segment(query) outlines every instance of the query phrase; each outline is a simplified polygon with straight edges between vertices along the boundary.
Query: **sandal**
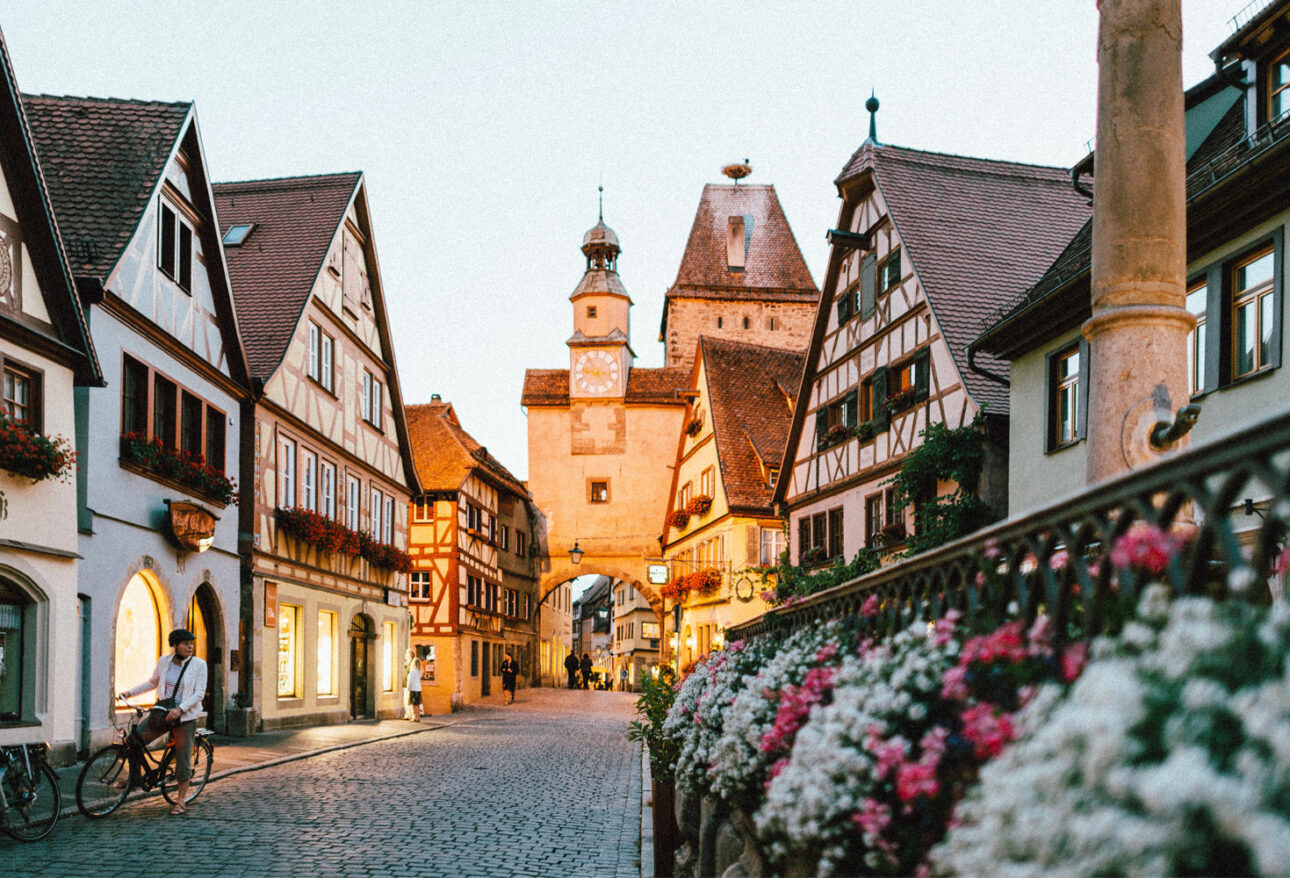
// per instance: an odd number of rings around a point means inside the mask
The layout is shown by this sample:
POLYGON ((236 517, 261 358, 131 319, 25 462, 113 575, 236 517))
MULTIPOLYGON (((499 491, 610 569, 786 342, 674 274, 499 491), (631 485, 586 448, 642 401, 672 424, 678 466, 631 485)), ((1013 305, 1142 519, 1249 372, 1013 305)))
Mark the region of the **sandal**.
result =
POLYGON ((169 815, 172 816, 182 815, 186 813, 186 806, 182 803, 177 803, 169 810, 169 815))

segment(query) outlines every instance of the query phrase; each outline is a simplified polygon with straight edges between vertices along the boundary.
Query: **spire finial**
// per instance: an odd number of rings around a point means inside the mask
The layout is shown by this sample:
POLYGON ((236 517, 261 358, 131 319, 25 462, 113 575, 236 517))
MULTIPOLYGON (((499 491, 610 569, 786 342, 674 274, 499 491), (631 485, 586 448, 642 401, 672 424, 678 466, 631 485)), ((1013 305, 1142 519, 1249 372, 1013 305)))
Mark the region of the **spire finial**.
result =
POLYGON ((876 132, 876 114, 879 108, 880 104, 871 88, 871 97, 866 101, 865 106, 870 115, 870 122, 868 139, 876 144, 878 142, 876 132))
POLYGON ((599 220, 603 223, 603 184, 598 186, 599 198, 599 220))

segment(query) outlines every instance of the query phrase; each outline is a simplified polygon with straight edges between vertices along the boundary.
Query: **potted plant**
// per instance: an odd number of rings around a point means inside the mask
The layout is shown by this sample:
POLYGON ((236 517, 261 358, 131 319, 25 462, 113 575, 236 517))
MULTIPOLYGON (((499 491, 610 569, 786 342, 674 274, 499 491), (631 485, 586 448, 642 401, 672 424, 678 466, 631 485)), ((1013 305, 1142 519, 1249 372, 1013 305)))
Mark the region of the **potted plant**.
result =
POLYGON ((685 507, 685 511, 689 516, 696 517, 706 514, 712 506, 713 498, 705 495, 700 495, 692 498, 685 507))
POLYGON ((654 851, 653 875, 672 876, 676 850, 680 847, 681 836, 674 817, 674 787, 676 763, 679 755, 678 745, 662 728, 675 699, 676 673, 668 666, 661 665, 656 676, 647 674, 641 678, 642 693, 636 703, 637 719, 629 724, 628 740, 642 743, 647 751, 651 766, 654 851))
POLYGON ((887 398, 886 405, 889 413, 893 414, 906 409, 913 405, 916 399, 916 390, 912 387, 908 387, 891 395, 887 398))
POLYGON ((824 546, 815 546, 806 550, 802 555, 802 561, 807 564, 814 564, 824 561, 826 556, 824 546))
POLYGON ((859 441, 864 442, 868 441, 874 438, 877 432, 876 426, 872 420, 866 420, 856 425, 853 429, 853 434, 859 441))
POLYGON ((691 515, 684 509, 674 509, 669 514, 667 520, 668 525, 679 530, 685 528, 688 524, 691 515))
POLYGON ((685 429, 686 434, 691 437, 695 437, 701 432, 703 425, 703 421, 702 417, 696 416, 687 422, 685 429))
POLYGON ((893 522, 884 526, 880 532, 882 543, 887 546, 896 545, 904 541, 907 537, 907 531, 903 522, 893 522))
POLYGON ((0 414, 0 468, 8 471, 17 476, 29 479, 34 483, 53 478, 68 480, 76 465, 77 453, 73 451, 69 440, 62 436, 48 437, 33 430, 26 424, 0 414))

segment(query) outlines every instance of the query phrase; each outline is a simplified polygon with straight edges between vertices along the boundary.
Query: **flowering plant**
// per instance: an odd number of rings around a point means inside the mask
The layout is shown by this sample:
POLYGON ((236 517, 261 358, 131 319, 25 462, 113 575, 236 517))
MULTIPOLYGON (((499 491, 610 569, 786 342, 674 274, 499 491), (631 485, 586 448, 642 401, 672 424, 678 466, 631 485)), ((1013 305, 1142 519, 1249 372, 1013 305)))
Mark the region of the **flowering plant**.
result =
POLYGON ((709 767, 712 761, 713 748, 720 737, 727 708, 762 661, 761 647, 736 640, 723 650, 712 653, 697 663, 681 683, 675 700, 664 723, 664 731, 677 745, 676 783, 679 789, 691 793, 705 794, 710 788, 709 767))
POLYGON ((685 509, 674 509, 668 514, 667 521, 668 525, 679 530, 684 528, 689 524, 690 515, 685 509))
POLYGON ((277 527, 284 533, 326 552, 355 557, 361 553, 363 536, 340 523, 318 513, 302 508, 278 508, 276 512, 277 527))
POLYGON ((360 555, 372 565, 385 568, 399 572, 408 573, 412 568, 412 560, 409 554, 393 545, 376 541, 365 534, 359 533, 360 555))
POLYGON ((701 431, 704 423, 702 417, 696 416, 688 421, 685 427, 686 434, 692 437, 697 436, 701 431))
POLYGON ((121 436, 121 459, 159 476, 171 479, 192 490, 222 504, 238 504, 238 485, 220 469, 207 463, 202 455, 172 448, 166 445, 158 438, 149 439, 144 433, 128 432, 121 436))
MULTIPOLYGON (((773 768, 765 802, 755 816, 772 860, 807 859, 824 875, 863 862, 867 871, 883 874, 910 874, 919 868, 933 844, 943 837, 956 804, 975 778, 980 765, 997 756, 1015 734, 1014 714, 1043 681, 1078 673, 1081 665, 1079 651, 1058 658, 1050 647, 1047 620, 1041 616, 1028 633, 1015 621, 960 645, 954 613, 934 624, 916 622, 886 643, 862 645, 859 655, 845 655, 832 680, 831 704, 823 695, 796 736, 790 755, 773 768)), ((876 595, 867 602, 864 613, 878 612, 876 595)))
POLYGON ((886 403, 886 407, 890 413, 901 411, 913 405, 916 399, 916 392, 914 387, 909 387, 888 396, 886 403))
POLYGON ((862 442, 866 442, 873 438, 877 433, 877 428, 875 424, 872 420, 868 420, 858 423, 853 429, 853 435, 862 442))
POLYGON ((37 432, 24 422, 15 420, 0 412, 0 468, 19 476, 30 479, 33 483, 52 478, 69 481, 76 464, 78 453, 72 450, 71 442, 63 436, 49 437, 37 432))
POLYGON ((712 567, 708 567, 683 575, 679 575, 661 588, 660 593, 662 597, 674 600, 683 600, 689 593, 710 594, 721 587, 724 577, 719 569, 712 567))
POLYGON ((1220 604, 1205 598, 1184 598, 1170 604, 1166 586, 1152 585, 1144 591, 1137 614, 1116 637, 1095 642, 1093 661, 1064 701, 1048 686, 1019 717, 1020 739, 982 773, 979 787, 963 801, 956 815, 959 822, 932 856, 937 869, 962 874, 1006 871, 1042 874, 1283 874, 1290 851, 1290 666, 1290 609, 1279 603, 1270 612, 1236 601, 1220 604))
POLYGON ((713 501, 712 496, 699 495, 691 498, 685 507, 685 511, 689 516, 696 517, 706 514, 711 508, 713 501))

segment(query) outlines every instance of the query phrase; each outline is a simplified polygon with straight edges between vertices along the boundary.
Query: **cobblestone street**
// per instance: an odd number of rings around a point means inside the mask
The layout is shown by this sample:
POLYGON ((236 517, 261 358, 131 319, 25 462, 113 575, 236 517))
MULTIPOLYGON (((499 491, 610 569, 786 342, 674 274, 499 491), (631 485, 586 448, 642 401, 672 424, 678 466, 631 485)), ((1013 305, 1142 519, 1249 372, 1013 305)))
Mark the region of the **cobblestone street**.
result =
MULTIPOLYGON (((213 781, 184 816, 170 818, 160 797, 131 801, 110 817, 92 821, 76 814, 62 819, 49 839, 26 845, 0 836, 0 875, 251 875, 638 876, 641 815, 641 761, 639 748, 625 739, 635 697, 625 693, 521 689, 516 705, 503 706, 498 695, 451 717, 436 717, 446 725, 418 734, 354 747, 213 781)), ((74 806, 74 796, 64 796, 64 806, 74 806)))

